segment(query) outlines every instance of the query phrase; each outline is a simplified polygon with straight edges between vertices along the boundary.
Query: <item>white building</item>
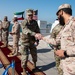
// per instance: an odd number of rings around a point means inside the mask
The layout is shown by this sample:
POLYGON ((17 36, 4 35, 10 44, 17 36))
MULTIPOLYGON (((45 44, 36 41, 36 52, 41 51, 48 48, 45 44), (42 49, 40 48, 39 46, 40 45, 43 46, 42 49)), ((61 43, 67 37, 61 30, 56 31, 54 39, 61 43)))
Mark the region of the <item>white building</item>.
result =
POLYGON ((47 21, 39 20, 37 21, 41 32, 41 34, 46 35, 50 34, 51 25, 46 23, 48 22, 47 21))

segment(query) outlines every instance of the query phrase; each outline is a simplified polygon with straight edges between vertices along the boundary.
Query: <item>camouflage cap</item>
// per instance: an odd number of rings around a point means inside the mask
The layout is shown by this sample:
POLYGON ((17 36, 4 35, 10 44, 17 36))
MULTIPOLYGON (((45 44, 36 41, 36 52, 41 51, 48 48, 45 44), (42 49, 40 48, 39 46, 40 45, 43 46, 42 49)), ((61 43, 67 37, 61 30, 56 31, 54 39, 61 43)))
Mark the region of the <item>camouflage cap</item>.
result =
POLYGON ((32 9, 28 9, 27 11, 27 15, 32 15, 33 14, 33 10, 32 9))
POLYGON ((70 8, 71 10, 71 5, 69 4, 63 4, 59 6, 58 9, 57 13, 56 14, 58 14, 58 12, 62 9, 66 8, 70 8))

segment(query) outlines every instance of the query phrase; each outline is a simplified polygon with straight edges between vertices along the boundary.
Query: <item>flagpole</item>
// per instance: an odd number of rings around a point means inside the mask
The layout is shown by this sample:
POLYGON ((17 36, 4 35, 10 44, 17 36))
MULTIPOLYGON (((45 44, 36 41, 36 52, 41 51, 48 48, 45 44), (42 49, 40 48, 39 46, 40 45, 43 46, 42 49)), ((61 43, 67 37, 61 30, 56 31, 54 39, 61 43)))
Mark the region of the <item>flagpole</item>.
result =
POLYGON ((12 75, 15 75, 15 66, 13 66, 15 63, 15 61, 11 61, 13 62, 12 65, 12 75))
POLYGON ((12 75, 15 75, 15 68, 12 68, 12 75))

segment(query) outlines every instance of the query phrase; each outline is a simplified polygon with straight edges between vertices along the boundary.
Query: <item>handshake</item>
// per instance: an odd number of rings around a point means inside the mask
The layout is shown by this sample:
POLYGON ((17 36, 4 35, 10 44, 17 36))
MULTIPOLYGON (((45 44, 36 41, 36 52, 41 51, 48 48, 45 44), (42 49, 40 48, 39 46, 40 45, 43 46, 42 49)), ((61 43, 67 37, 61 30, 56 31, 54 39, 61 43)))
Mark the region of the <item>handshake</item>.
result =
POLYGON ((45 41, 46 42, 49 44, 51 44, 51 42, 50 38, 45 37, 41 34, 40 33, 36 33, 35 36, 36 39, 45 41))
POLYGON ((34 35, 36 39, 41 40, 43 37, 43 35, 39 33, 37 33, 34 35))
POLYGON ((42 34, 38 33, 36 33, 35 36, 36 39, 40 40, 49 41, 49 39, 45 38, 42 34))

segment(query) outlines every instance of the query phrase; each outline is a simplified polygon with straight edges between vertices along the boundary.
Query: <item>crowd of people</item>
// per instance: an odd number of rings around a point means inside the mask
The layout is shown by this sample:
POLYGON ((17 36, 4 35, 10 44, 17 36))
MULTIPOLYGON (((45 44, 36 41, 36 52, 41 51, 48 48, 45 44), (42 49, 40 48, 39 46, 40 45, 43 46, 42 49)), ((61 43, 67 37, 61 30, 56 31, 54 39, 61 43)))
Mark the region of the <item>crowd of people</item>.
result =
MULTIPOLYGON (((27 64, 29 49, 32 57, 32 61, 34 62, 34 69, 36 70, 37 54, 37 49, 35 45, 33 44, 37 43, 38 45, 39 40, 43 40, 53 46, 55 59, 56 61, 56 65, 58 72, 59 75, 75 75, 75 19, 72 15, 72 8, 70 4, 63 4, 61 5, 60 5, 57 12, 56 13, 58 20, 59 23, 52 29, 50 38, 49 39, 45 37, 43 37, 42 33, 41 35, 40 29, 36 20, 33 19, 33 11, 32 9, 28 9, 26 15, 26 19, 22 21, 21 26, 18 22, 17 18, 15 17, 13 18, 13 22, 14 24, 12 28, 12 32, 9 33, 14 37, 13 38, 13 48, 12 52, 8 54, 8 58, 9 57, 17 56, 18 54, 18 49, 21 56, 21 66, 23 69, 23 75, 27 75, 26 70, 26 68, 27 64), (20 39, 21 47, 19 51, 18 43, 20 39), (22 34, 20 37, 20 27, 22 30, 22 34)), ((9 34, 8 30, 10 25, 10 21, 9 23, 7 16, 6 17, 5 15, 3 23, 1 20, 0 23, 0 27, 1 35, 0 33, 1 41, 5 44, 0 47, 8 47, 8 36, 9 34)))

